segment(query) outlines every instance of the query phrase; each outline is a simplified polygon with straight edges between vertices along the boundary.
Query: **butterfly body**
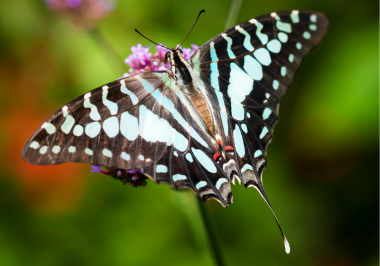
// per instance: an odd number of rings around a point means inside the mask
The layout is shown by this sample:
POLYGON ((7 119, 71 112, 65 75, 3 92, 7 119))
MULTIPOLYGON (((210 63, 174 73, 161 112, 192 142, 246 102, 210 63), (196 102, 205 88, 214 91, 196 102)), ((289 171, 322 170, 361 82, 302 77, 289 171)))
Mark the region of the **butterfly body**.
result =
POLYGON ((120 79, 98 88, 70 102, 50 117, 32 136, 24 147, 23 158, 33 164, 44 165, 68 162, 83 162, 120 169, 139 169, 157 184, 166 183, 175 189, 190 188, 201 200, 216 199, 225 207, 232 202, 231 184, 236 180, 248 187, 256 187, 270 207, 262 182, 262 174, 266 164, 266 149, 273 137, 273 129, 278 120, 279 101, 289 86, 298 67, 305 55, 322 40, 327 30, 329 20, 319 12, 293 10, 268 14, 244 22, 223 32, 202 45, 189 60, 184 59, 181 49, 170 50, 167 57, 171 68, 167 71, 147 72, 120 79))

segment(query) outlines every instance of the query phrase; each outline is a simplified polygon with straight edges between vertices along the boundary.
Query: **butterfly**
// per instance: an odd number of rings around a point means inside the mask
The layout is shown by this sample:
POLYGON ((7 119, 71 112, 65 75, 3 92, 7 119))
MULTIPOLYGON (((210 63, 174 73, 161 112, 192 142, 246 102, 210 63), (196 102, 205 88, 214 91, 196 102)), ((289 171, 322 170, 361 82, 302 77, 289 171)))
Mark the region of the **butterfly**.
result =
POLYGON ((307 53, 321 41, 328 29, 328 20, 322 13, 294 10, 267 14, 248 20, 225 31, 203 44, 189 60, 184 59, 182 49, 170 49, 165 56, 170 64, 168 71, 145 72, 111 82, 74 99, 56 112, 33 134, 24 147, 22 155, 27 162, 38 165, 50 165, 68 162, 83 162, 119 169, 140 170, 143 174, 158 184, 167 184, 176 189, 190 188, 202 201, 214 198, 225 207, 233 202, 230 183, 235 184, 235 180, 246 187, 255 187, 269 206, 280 228, 288 252, 289 245, 271 208, 262 181, 262 174, 266 164, 266 150, 273 137, 273 129, 279 118, 279 101, 290 85, 296 70, 307 53))

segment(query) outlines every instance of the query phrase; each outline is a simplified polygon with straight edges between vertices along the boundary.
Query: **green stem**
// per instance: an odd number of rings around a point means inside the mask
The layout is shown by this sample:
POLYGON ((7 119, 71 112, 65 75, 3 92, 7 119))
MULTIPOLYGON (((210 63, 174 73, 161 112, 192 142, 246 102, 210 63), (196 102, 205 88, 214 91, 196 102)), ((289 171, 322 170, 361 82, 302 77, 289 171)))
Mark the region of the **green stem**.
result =
POLYGON ((207 211, 206 204, 203 202, 197 199, 198 204, 207 234, 209 242, 210 247, 212 252, 217 266, 224 266, 226 265, 223 258, 221 249, 216 236, 210 222, 207 211))
POLYGON ((123 62, 123 57, 119 55, 113 47, 104 36, 99 29, 95 28, 90 31, 89 30, 90 35, 97 45, 99 45, 102 51, 105 53, 107 61, 110 62, 117 74, 120 76, 125 72, 126 66, 123 62))
POLYGON ((243 0, 232 0, 231 6, 229 12, 225 25, 225 29, 227 29, 235 25, 243 0))

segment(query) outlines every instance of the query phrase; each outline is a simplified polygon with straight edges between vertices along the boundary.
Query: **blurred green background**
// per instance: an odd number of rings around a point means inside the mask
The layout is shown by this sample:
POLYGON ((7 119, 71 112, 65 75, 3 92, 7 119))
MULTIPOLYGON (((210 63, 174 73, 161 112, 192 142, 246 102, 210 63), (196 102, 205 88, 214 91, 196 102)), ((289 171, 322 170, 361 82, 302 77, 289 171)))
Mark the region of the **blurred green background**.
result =
MULTIPOLYGON (((39 167, 28 164, 21 159, 21 150, 30 135, 54 111, 81 94, 120 77, 130 68, 123 61, 131 53, 130 47, 139 43, 154 46, 134 32, 135 27, 148 37, 171 47, 182 42, 201 8, 206 10, 184 46, 189 47, 191 43, 200 45, 223 30, 231 4, 230 0, 194 1, 118 1, 115 7, 96 27, 98 34, 81 28, 65 17, 49 10, 43 1, 18 0, 0 2, 0 78, 1 84, 0 111, 0 163, 0 265, 196 265, 214 265, 193 192, 177 192, 164 185, 159 186, 150 181, 145 189, 126 186, 106 176, 90 172, 90 165, 72 163, 48 167, 39 167), (97 34, 102 35, 120 57, 113 56, 97 34)), ((268 196, 291 245, 291 253, 286 256, 280 234, 270 211, 256 190, 233 185, 234 203, 226 209, 213 200, 205 203, 228 265, 378 265, 379 207, 379 7, 379 1, 273 0, 269 1, 244 1, 236 22, 241 22, 259 15, 282 10, 301 9, 322 11, 330 19, 330 29, 321 44, 309 54, 301 65, 289 90, 282 100, 280 110, 281 118, 276 127, 274 140, 268 149, 268 166, 263 176, 268 196)))

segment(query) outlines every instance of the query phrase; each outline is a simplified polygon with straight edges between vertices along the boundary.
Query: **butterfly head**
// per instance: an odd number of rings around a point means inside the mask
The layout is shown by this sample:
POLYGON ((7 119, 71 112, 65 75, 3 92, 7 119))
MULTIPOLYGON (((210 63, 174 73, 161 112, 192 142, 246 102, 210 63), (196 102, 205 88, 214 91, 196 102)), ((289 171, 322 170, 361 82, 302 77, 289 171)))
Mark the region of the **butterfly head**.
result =
POLYGON ((172 49, 167 52, 166 52, 165 56, 165 60, 172 66, 173 66, 181 60, 182 57, 183 59, 183 51, 181 49, 177 48, 178 49, 172 49))
POLYGON ((187 68, 189 68, 190 67, 188 62, 187 61, 184 57, 183 51, 181 49, 177 48, 178 49, 171 49, 165 54, 165 58, 168 63, 169 61, 171 71, 173 75, 177 78, 178 73, 181 72, 182 75, 189 76, 187 68))

